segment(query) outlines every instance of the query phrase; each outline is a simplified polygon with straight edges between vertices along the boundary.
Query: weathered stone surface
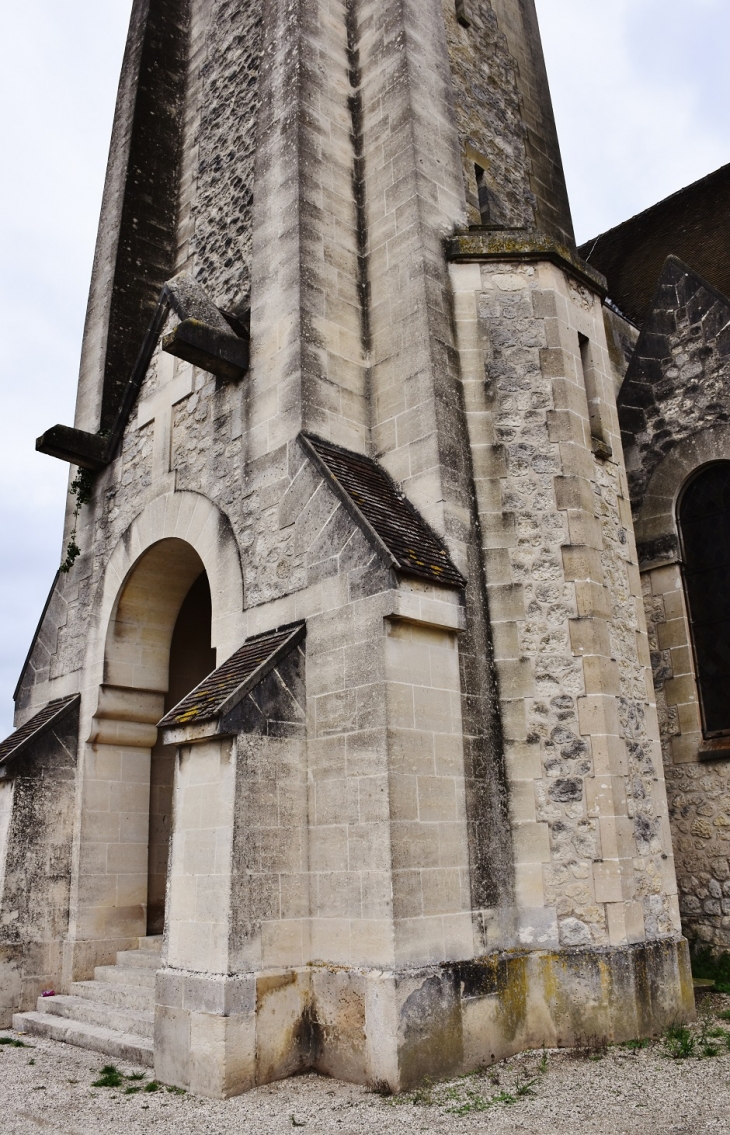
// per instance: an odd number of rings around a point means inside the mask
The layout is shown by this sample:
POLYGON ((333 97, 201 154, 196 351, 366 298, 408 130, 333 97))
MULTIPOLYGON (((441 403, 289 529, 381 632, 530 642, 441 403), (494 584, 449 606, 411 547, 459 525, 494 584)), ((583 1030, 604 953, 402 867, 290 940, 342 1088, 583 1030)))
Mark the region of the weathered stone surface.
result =
MULTIPOLYGON (((609 358, 600 279, 576 258, 532 0, 475 0, 469 28, 443 0, 191 0, 180 172, 173 266, 204 285, 209 299, 240 317, 250 303, 250 372, 234 384, 160 348, 182 317, 170 310, 112 462, 98 474, 78 520, 79 560, 56 584, 18 688, 19 722, 56 696, 80 691, 80 758, 62 851, 71 868, 61 986, 98 974, 111 1006, 124 977, 135 1006, 156 979, 155 1062, 161 1080, 219 1097, 308 1068, 403 1088, 447 1068, 462 1072, 527 1045, 570 1043, 580 1033, 624 1039, 691 1012, 654 712, 647 680, 650 661, 615 402, 617 360, 609 358), (394 558, 362 521, 374 480, 344 487, 304 452, 302 432, 378 460, 444 543, 455 568, 447 577, 407 570, 424 550, 416 538, 394 558), (247 702, 206 733, 187 720, 177 752, 156 765, 157 721, 202 679, 250 640, 295 624, 306 629, 306 644, 253 684, 247 702), (474 167, 483 157, 498 223, 519 226, 519 242, 454 235, 475 210, 474 167), (173 814, 160 969, 129 966, 129 952, 162 913, 160 848, 173 814), (179 621, 201 579, 211 594, 204 618, 179 621)), ((93 288, 76 425, 93 433, 101 427, 99 372, 110 324, 101 275, 93 288)), ((4 1002, 18 1006, 27 939, 21 934, 5 968, 4 1002)), ((124 223, 107 204, 98 253, 108 273, 124 223)), ((0 851, 23 805, 19 780, 0 802, 0 851)), ((107 196, 126 192, 129 163, 118 137, 107 196)), ((128 67, 118 129, 136 131, 128 67)), ((721 912, 730 895, 708 888, 702 900, 721 912)))

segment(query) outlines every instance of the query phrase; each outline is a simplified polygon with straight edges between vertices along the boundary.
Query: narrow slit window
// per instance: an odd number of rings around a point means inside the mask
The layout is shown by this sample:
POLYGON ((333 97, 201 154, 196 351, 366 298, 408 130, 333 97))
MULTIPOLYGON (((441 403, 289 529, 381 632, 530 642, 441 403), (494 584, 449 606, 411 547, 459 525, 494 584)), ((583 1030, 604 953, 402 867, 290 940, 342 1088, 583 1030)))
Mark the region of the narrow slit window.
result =
POLYGON ((603 418, 603 410, 599 387, 599 378, 595 364, 592 345, 589 338, 579 333, 578 335, 581 363, 588 405, 590 429, 594 452, 600 457, 610 457, 612 452, 603 418))
POLYGON ((688 484, 681 497, 678 512, 683 564, 683 573, 704 737, 709 738, 730 735, 730 462, 720 462, 707 467, 688 484))
POLYGON ((486 170, 478 164, 475 164, 475 169, 478 204, 481 221, 484 225, 491 223, 492 218, 491 213, 490 193, 487 181, 486 170))
POLYGON ((458 22, 464 27, 467 28, 471 26, 471 21, 469 13, 469 9, 468 0, 455 0, 456 14, 458 22))

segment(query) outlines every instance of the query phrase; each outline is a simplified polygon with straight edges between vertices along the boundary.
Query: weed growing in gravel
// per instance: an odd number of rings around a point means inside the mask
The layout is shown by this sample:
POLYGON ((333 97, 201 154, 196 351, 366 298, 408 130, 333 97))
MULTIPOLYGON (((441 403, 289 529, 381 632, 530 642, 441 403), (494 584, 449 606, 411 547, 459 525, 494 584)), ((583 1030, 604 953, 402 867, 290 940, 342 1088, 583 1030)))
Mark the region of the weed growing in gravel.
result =
POLYGON ((548 1070, 548 1054, 544 1050, 531 1078, 525 1071, 516 1070, 515 1083, 509 1087, 501 1084, 501 1090, 493 1094, 485 1093, 472 1083, 477 1078, 486 1078, 493 1087, 500 1087, 500 1077, 495 1069, 480 1068, 452 1083, 435 1085, 428 1077, 420 1087, 411 1093, 392 1097, 387 1101, 391 1104, 411 1104, 415 1106, 433 1106, 442 1108, 445 1114, 462 1117, 483 1112, 497 1105, 511 1106, 528 1097, 535 1095, 535 1087, 548 1070))
POLYGON ((674 1059, 687 1059, 695 1056, 697 1042, 695 1036, 686 1025, 675 1023, 667 1028, 664 1035, 664 1043, 667 1055, 674 1059))
POLYGON ((523 1081, 518 1077, 516 1085, 512 1093, 504 1090, 491 1097, 487 1098, 472 1090, 467 1090, 465 1094, 467 1099, 455 1106, 447 1108, 448 1113, 459 1116, 464 1116, 471 1113, 482 1112, 497 1104, 512 1105, 526 1097, 535 1095, 533 1088, 538 1081, 539 1077, 523 1081))
POLYGON ((23 1042, 11 1037, 4 1036, 0 1038, 0 1045, 5 1046, 9 1046, 17 1048, 26 1048, 31 1047, 23 1042))
POLYGON ((413 1093, 411 1102, 415 1105, 426 1106, 431 1106, 436 1102, 433 1095, 433 1084, 430 1078, 426 1077, 422 1086, 413 1093))
POLYGON ((109 1064, 104 1066, 101 1070, 99 1078, 91 1084, 94 1087, 117 1088, 121 1086, 124 1081, 124 1075, 113 1065, 109 1064))
POLYGON ((648 1038, 636 1038, 623 1043, 621 1047, 635 1053, 641 1050, 648 1048, 651 1042, 648 1038))
POLYGON ((160 1090, 160 1085, 153 1081, 146 1084, 143 1089, 139 1081, 145 1080, 146 1072, 136 1072, 126 1075, 113 1065, 109 1064, 102 1068, 98 1079, 92 1082, 92 1087, 103 1088, 118 1088, 130 1083, 132 1087, 126 1087, 124 1094, 131 1095, 140 1091, 151 1092, 160 1090))
POLYGON ((721 1041, 730 1050, 730 1033, 725 1029, 712 1024, 712 1018, 708 1016, 703 1016, 699 1036, 697 1040, 699 1047, 699 1055, 706 1058, 719 1056, 720 1048, 716 1042, 721 1041))

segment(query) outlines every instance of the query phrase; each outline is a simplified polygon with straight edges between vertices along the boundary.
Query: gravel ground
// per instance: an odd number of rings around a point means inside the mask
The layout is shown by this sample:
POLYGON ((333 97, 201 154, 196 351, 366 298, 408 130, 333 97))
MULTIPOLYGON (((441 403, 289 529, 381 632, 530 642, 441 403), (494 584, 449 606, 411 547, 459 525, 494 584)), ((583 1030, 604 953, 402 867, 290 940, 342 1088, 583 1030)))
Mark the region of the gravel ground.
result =
MULTIPOLYGON (((0 1032, 0 1131, 5 1135, 28 1135, 42 1131, 74 1135, 157 1133, 161 1135, 236 1135, 274 1135, 305 1126, 304 1135, 338 1131, 342 1135, 396 1135, 422 1131, 452 1133, 485 1131, 499 1135, 573 1135, 579 1133, 698 1135, 703 1132, 730 1133, 730 1020, 719 1019, 720 1012, 730 1012, 730 998, 711 995, 702 998, 702 1023, 693 1030, 696 1054, 686 1059, 672 1059, 666 1041, 656 1041, 645 1048, 613 1047, 605 1053, 553 1051, 523 1054, 481 1073, 402 1097, 383 1098, 364 1088, 346 1085, 312 1074, 257 1089, 227 1102, 210 1101, 171 1090, 144 1090, 151 1078, 124 1079, 118 1088, 93 1087, 105 1060, 95 1054, 47 1040, 31 1038, 23 1048, 6 1042, 19 1039, 13 1032, 0 1032), (728 1030, 728 1038, 707 1036, 720 1028, 728 1030)), ((135 1073, 133 1066, 116 1063, 125 1078, 135 1073)))

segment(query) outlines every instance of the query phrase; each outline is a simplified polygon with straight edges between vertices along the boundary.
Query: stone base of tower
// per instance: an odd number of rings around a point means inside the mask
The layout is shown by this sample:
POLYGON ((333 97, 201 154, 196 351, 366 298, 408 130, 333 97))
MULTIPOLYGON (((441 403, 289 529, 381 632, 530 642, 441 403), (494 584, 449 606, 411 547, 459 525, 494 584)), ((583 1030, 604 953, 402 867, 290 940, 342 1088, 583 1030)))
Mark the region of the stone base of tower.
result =
POLYGON ((351 1082, 386 1085, 393 1091, 411 1090, 425 1079, 461 1075, 530 1048, 570 1047, 589 1037, 616 1043, 637 1037, 657 1035, 671 1022, 691 1019, 695 1012, 687 942, 682 938, 621 948, 499 953, 472 961, 396 971, 317 966, 223 978, 166 970, 158 972, 155 1026, 155 1075, 162 1082, 215 1098, 227 1098, 259 1085, 310 1070, 351 1082))

